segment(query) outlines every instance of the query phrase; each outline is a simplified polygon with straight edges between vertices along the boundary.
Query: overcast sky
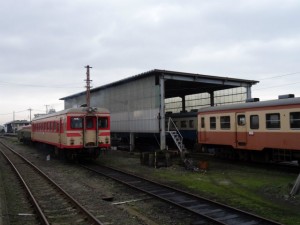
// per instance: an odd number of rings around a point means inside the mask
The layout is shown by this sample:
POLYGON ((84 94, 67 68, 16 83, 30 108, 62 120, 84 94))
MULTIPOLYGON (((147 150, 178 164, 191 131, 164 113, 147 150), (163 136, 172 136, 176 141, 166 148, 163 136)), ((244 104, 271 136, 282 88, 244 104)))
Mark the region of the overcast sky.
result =
POLYGON ((300 97, 300 0, 294 0, 143 0, 12 0, 1 1, 0 14, 0 124, 12 121, 14 111, 16 120, 29 119, 29 108, 33 109, 32 114, 46 112, 46 107, 58 110, 63 109, 63 102, 58 99, 84 90, 85 68, 88 64, 92 66, 91 72, 92 86, 96 87, 131 76, 154 69, 160 69, 255 80, 261 81, 252 88, 253 97, 264 99, 277 98, 278 95, 293 93, 300 97))

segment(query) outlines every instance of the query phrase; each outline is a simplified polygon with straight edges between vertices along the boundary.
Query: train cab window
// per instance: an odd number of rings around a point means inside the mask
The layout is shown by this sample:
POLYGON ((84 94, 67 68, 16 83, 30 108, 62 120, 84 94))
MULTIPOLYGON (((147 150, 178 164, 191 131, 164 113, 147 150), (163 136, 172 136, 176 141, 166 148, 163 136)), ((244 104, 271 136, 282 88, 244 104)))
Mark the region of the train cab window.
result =
POLYGON ((239 126, 244 126, 246 123, 246 119, 245 115, 238 115, 237 120, 239 126))
POLYGON ((269 114, 266 114, 266 128, 271 129, 276 129, 280 128, 280 114, 278 113, 273 113, 269 114))
POLYGON ((300 128, 300 112, 291 112, 290 115, 290 128, 295 129, 300 128))
POLYGON ((106 117, 99 117, 98 120, 98 128, 108 128, 108 118, 106 117))
POLYGON ((187 121, 183 120, 185 121, 181 121, 181 122, 180 126, 181 124, 181 128, 186 128, 187 126, 187 121))
POLYGON ((201 128, 205 128, 205 118, 203 117, 201 117, 201 128))
POLYGON ((83 128, 83 118, 77 117, 72 117, 71 120, 71 128, 74 129, 79 129, 83 128))
POLYGON ((250 129, 259 129, 259 116, 257 115, 251 115, 250 118, 250 129))
POLYGON ((221 129, 230 129, 230 116, 221 116, 220 119, 220 125, 221 129))
POLYGON ((194 120, 189 120, 189 128, 194 128, 194 120))
POLYGON ((215 130, 216 128, 216 117, 210 117, 210 129, 215 130))

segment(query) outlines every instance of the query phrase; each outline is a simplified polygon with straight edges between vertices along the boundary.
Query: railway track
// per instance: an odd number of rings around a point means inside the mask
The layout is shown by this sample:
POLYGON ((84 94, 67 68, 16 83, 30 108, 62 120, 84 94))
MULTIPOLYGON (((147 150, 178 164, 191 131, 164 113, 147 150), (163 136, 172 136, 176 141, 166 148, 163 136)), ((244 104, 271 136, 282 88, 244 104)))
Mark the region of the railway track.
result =
POLYGON ((45 174, 34 165, 12 149, 0 141, 0 151, 9 163, 14 169, 16 173, 27 192, 30 200, 35 209, 35 211, 40 223, 45 225, 56 224, 56 225, 63 224, 72 224, 76 225, 87 224, 102 225, 103 223, 90 213, 80 204, 45 174))
MULTIPOLYGON (((95 165, 81 165, 85 168, 115 180, 136 189, 175 205, 217 224, 228 225, 280 225, 280 223, 266 219, 250 213, 215 202, 174 188, 151 181, 141 177, 112 168, 95 165)), ((202 219, 194 224, 204 224, 202 219)))

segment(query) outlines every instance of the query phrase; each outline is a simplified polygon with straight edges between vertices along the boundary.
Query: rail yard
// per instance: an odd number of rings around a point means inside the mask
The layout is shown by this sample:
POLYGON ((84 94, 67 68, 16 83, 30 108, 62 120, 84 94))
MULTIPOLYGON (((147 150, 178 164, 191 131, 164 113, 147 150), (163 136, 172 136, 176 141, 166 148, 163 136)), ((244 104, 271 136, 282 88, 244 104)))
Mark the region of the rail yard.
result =
POLYGON ((257 81, 160 70, 153 70, 113 83, 90 90, 89 66, 87 66, 87 91, 62 98, 65 102, 65 110, 36 116, 31 122, 23 121, 7 124, 1 135, 0 212, 0 224, 137 224, 154 225, 185 224, 196 225, 200 224, 245 225, 266 224, 264 225, 300 224, 298 209, 300 205, 299 195, 300 177, 299 173, 300 147, 298 141, 300 122, 300 99, 291 94, 281 96, 277 99, 261 102, 256 98, 251 98, 251 88, 257 81), (285 169, 277 167, 277 163, 290 162, 293 167, 285 169), (260 162, 262 166, 249 162, 260 162))
MULTIPOLYGON (((299 197, 289 198, 289 190, 297 174, 264 169, 258 169, 252 167, 209 161, 209 171, 192 171, 186 170, 180 165, 174 162, 172 167, 155 169, 140 165, 138 153, 132 154, 125 152, 110 150, 102 153, 97 161, 88 164, 97 168, 95 163, 112 166, 166 185, 171 186, 220 203, 257 215, 262 219, 258 222, 251 219, 251 224, 300 224, 300 220, 297 209, 300 204, 299 197), (267 222, 262 222, 263 218, 268 218, 267 222)), ((26 157, 72 196, 77 201, 82 205, 103 224, 211 224, 241 224, 236 213, 224 215, 224 209, 214 208, 202 202, 193 205, 194 200, 185 199, 180 201, 179 193, 176 204, 157 199, 155 195, 163 194, 160 188, 143 185, 152 195, 135 189, 129 188, 113 180, 86 170, 73 163, 69 163, 56 159, 47 160, 48 150, 40 150, 32 146, 25 146, 21 144, 14 138, 0 140, 26 157), (205 208, 206 215, 203 217, 177 206, 181 204, 195 209, 201 205, 205 208), (214 222, 207 216, 215 216, 223 221, 214 222), (233 219, 225 221, 229 217, 233 219)), ((26 224, 36 224, 37 214, 31 206, 21 188, 11 187, 17 182, 7 182, 7 179, 14 179, 11 172, 6 171, 8 167, 1 155, 1 175, 2 181, 1 194, 5 196, 6 201, 1 201, 2 221, 17 225, 20 218, 26 218, 26 224), (11 190, 16 190, 17 194, 11 190)), ((52 212, 50 218, 61 218, 61 210, 46 209, 46 213, 52 212)), ((48 200, 39 200, 43 202, 51 202, 57 199, 52 192, 47 195, 48 200)), ((126 182, 133 184, 140 183, 130 178, 126 178, 126 182)), ((74 214, 75 208, 65 206, 62 210, 71 209, 70 214, 74 214)), ((165 191, 165 198, 172 195, 172 191, 165 191)), ((85 220, 78 219, 78 224, 86 224, 85 220)), ((113 171, 106 174, 113 174, 113 171)))

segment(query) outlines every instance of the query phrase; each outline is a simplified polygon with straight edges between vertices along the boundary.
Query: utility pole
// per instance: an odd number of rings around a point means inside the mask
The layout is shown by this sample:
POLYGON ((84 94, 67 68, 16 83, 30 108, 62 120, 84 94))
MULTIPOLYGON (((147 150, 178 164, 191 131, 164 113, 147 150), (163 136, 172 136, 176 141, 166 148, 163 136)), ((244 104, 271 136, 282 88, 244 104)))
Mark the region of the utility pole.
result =
POLYGON ((30 123, 31 121, 31 113, 32 109, 30 108, 28 109, 30 113, 30 123))
POLYGON ((48 114, 48 106, 51 106, 49 105, 44 105, 46 108, 46 114, 48 114))
POLYGON ((88 109, 90 106, 90 91, 91 87, 90 85, 92 80, 90 80, 90 68, 93 68, 88 65, 84 67, 87 69, 86 75, 87 75, 86 81, 85 79, 86 83, 86 102, 88 109))

